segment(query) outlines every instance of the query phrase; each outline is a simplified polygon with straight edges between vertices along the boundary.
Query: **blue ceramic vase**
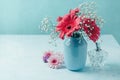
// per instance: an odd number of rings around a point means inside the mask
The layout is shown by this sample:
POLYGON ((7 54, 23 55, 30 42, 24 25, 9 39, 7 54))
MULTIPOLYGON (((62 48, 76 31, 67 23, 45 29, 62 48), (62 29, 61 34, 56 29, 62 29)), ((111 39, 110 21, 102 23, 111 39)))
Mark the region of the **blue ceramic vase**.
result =
POLYGON ((76 70, 74 71, 78 70, 82 70, 85 66, 87 54, 87 43, 83 37, 84 36, 77 36, 79 37, 74 37, 66 38, 64 42, 64 59, 66 68, 70 70, 76 70))

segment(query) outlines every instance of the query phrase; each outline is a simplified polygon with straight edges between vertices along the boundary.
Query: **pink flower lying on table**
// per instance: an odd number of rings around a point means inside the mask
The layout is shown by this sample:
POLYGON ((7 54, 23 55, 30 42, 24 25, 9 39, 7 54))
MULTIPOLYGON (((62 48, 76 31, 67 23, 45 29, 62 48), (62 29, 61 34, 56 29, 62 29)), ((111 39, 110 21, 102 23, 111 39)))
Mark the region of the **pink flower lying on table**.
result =
POLYGON ((57 53, 53 55, 48 59, 48 61, 49 67, 55 69, 57 69, 61 67, 63 63, 63 55, 58 53, 57 53))
POLYGON ((53 55, 53 51, 48 51, 44 53, 43 57, 43 61, 46 63, 47 63, 50 56, 53 55))

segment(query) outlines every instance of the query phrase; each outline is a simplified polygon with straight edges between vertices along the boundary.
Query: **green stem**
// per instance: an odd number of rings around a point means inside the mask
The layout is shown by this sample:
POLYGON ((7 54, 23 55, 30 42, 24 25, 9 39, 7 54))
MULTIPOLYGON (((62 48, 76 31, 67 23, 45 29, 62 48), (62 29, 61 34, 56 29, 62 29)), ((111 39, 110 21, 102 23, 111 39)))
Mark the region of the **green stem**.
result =
POLYGON ((82 35, 78 32, 74 32, 72 36, 72 37, 77 38, 81 37, 82 35))
POLYGON ((97 41, 95 44, 96 44, 96 51, 100 51, 101 50, 100 45, 97 41))

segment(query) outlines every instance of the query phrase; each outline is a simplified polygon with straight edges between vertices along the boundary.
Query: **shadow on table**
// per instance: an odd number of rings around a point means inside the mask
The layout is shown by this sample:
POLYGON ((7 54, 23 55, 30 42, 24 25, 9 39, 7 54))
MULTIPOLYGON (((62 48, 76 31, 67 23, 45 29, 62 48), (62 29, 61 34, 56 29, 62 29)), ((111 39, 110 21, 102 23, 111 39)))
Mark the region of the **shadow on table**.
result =
POLYGON ((106 76, 112 76, 119 77, 120 75, 120 64, 106 64, 104 67, 99 70, 96 70, 92 68, 87 66, 88 67, 86 67, 81 71, 76 71, 79 73, 83 73, 88 74, 86 73, 91 74, 97 74, 95 73, 100 74, 106 76))
MULTIPOLYGON (((111 76, 116 77, 120 77, 120 64, 106 64, 105 66, 98 70, 94 69, 90 66, 86 66, 83 70, 75 71, 71 71, 73 72, 83 74, 96 74, 97 72, 98 75, 111 76)), ((63 65, 62 69, 66 69, 65 65, 64 67, 63 65)))

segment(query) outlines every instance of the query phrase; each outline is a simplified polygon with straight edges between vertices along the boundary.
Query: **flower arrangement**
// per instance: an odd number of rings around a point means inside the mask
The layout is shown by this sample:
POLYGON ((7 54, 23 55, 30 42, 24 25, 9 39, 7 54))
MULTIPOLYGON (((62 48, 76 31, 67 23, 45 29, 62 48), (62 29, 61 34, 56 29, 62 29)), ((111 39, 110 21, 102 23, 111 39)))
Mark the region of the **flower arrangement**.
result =
POLYGON ((96 5, 96 3, 94 2, 85 2, 87 3, 83 3, 79 5, 80 6, 76 8, 72 10, 72 9, 69 11, 70 12, 61 17, 60 15, 57 19, 57 23, 58 21, 57 25, 54 25, 50 19, 49 21, 49 18, 42 19, 44 20, 40 23, 42 24, 40 27, 41 31, 51 32, 50 36, 51 38, 50 44, 51 43, 55 43, 55 42, 57 39, 59 35, 59 38, 64 39, 66 37, 76 37, 78 33, 84 35, 82 36, 89 38, 87 39, 94 41, 92 42, 96 42, 98 39, 100 35, 100 28, 103 24, 104 22, 102 18, 98 16, 97 15, 95 11, 96 5))
POLYGON ((75 36, 74 35, 75 32, 80 32, 81 31, 82 32, 83 30, 92 41, 96 42, 96 39, 97 41, 100 35, 100 28, 97 26, 96 21, 96 20, 89 17, 87 17, 83 14, 79 16, 80 15, 78 15, 80 10, 77 8, 73 10, 70 10, 70 12, 62 17, 58 17, 58 20, 57 18, 58 23, 56 27, 56 31, 60 32, 60 35, 59 35, 61 39, 64 39, 65 34, 67 37, 75 36))
MULTIPOLYGON (((100 29, 102 26, 104 22, 104 21, 101 17, 97 16, 97 14, 95 10, 97 9, 95 9, 96 7, 96 3, 94 2, 88 2, 80 4, 77 8, 73 9, 70 10, 69 13, 66 14, 62 16, 59 16, 57 19, 57 23, 55 26, 49 18, 45 18, 41 21, 40 30, 46 32, 50 32, 50 39, 49 43, 55 45, 53 46, 57 46, 57 42, 56 44, 57 39, 59 39, 59 38, 63 40, 66 38, 71 37, 77 38, 81 36, 84 37, 85 37, 89 40, 92 40, 96 45, 96 52, 100 52, 101 50, 101 49, 97 43, 98 38, 99 40, 100 34, 100 29)), ((54 54, 52 51, 48 51, 47 53, 46 51, 43 57, 43 60, 44 62, 49 64, 50 68, 60 68, 60 67, 63 63, 63 58, 62 54, 56 53, 58 54, 54 54)))

